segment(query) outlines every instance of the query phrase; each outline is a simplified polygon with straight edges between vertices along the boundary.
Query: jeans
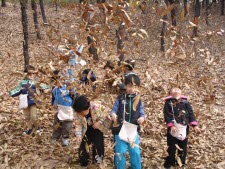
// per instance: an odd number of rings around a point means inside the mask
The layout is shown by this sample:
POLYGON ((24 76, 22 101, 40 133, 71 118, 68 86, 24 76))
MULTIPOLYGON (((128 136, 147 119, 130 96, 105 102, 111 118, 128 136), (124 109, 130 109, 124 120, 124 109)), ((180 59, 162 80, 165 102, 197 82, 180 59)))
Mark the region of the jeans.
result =
POLYGON ((142 168, 141 163, 141 158, 139 144, 140 144, 139 135, 137 135, 134 148, 133 146, 132 146, 128 143, 121 140, 120 139, 118 135, 114 135, 115 149, 115 156, 114 161, 116 168, 117 169, 125 169, 126 167, 126 155, 127 149, 128 149, 130 157, 130 161, 131 167, 133 169, 140 169, 142 168))

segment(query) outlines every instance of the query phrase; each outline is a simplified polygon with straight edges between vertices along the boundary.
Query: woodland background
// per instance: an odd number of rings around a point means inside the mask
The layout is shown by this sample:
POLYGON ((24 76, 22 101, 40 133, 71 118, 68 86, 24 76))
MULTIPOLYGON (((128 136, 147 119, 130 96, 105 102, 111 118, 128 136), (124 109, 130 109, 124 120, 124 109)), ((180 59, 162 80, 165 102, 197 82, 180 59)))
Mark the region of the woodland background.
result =
MULTIPOLYGON (((109 59, 116 61, 130 58, 136 60, 135 71, 140 75, 142 84, 140 89, 147 116, 147 121, 143 126, 143 130, 141 134, 141 145, 143 168, 153 169, 162 168, 163 159, 166 155, 166 128, 164 123, 163 110, 164 99, 171 87, 178 86, 182 88, 184 95, 187 95, 195 111, 202 133, 197 135, 191 130, 189 137, 187 168, 194 169, 225 169, 225 114, 224 110, 225 96, 225 21, 223 1, 190 1, 190 7, 185 10, 184 5, 186 1, 177 1, 167 5, 159 1, 132 1, 128 3, 121 0, 102 4, 94 2, 87 4, 72 3, 76 1, 45 1, 44 6, 47 20, 43 22, 40 8, 37 0, 37 7, 38 27, 34 28, 33 13, 30 1, 27 1, 28 37, 28 53, 24 52, 23 44, 24 40, 24 31, 22 25, 20 2, 7 1, 6 6, 0 8, 0 104, 0 168, 79 168, 77 160, 77 147, 73 132, 69 146, 65 148, 61 147, 60 143, 54 146, 50 144, 50 139, 54 114, 50 105, 51 97, 50 93, 38 95, 37 99, 40 103, 39 116, 42 133, 29 136, 21 136, 24 127, 22 111, 18 111, 18 98, 4 99, 4 94, 16 86, 18 82, 23 76, 24 65, 28 63, 34 66, 39 70, 35 79, 37 83, 44 82, 50 85, 51 67, 62 69, 66 66, 67 58, 48 47, 50 43, 55 46, 69 44, 70 48, 76 49, 77 44, 85 44, 84 52, 78 56, 88 62, 88 66, 77 68, 77 80, 81 70, 87 67, 92 68, 100 82, 98 83, 99 87, 104 89, 91 94, 89 87, 85 90, 77 89, 82 93, 89 93, 95 98, 105 101, 111 107, 117 94, 104 87, 103 66, 109 59), (92 42, 87 42, 87 36, 92 36, 92 42), (94 50, 89 50, 90 46, 94 50)), ((113 144, 111 134, 108 134, 105 142, 106 152, 105 163, 100 168, 112 168, 113 160, 113 144)), ((121 78, 123 72, 117 73, 114 82, 121 78)), ((90 164, 89 168, 96 168, 90 164)), ((79 85, 74 82, 74 86, 79 85)))

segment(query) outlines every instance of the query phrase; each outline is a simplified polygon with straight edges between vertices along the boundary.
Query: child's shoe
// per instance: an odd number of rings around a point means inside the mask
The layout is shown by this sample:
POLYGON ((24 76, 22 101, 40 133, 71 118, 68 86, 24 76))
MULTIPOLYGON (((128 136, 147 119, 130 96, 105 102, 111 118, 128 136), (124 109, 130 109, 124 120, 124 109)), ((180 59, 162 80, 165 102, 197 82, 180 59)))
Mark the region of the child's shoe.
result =
POLYGON ((39 125, 36 131, 36 133, 40 133, 41 131, 41 129, 39 125))
POLYGON ((61 143, 63 147, 68 146, 69 142, 69 140, 65 138, 62 138, 62 143, 61 143))
POLYGON ((29 129, 27 130, 26 130, 21 134, 26 135, 30 135, 31 134, 33 129, 29 129))

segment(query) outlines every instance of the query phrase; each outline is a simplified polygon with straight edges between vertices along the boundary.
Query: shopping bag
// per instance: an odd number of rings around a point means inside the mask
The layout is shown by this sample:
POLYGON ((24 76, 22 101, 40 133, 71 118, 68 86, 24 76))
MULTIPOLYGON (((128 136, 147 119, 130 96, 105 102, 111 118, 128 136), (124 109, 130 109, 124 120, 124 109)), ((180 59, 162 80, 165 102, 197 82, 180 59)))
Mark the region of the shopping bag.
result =
POLYGON ((183 125, 178 123, 175 121, 174 120, 174 125, 177 129, 179 131, 175 132, 172 132, 170 129, 170 134, 174 137, 175 137, 180 140, 183 141, 186 137, 186 135, 187 125, 183 125))
POLYGON ((128 122, 124 121, 121 129, 119 133, 119 138, 124 141, 128 143, 134 143, 136 139, 137 133, 137 128, 138 126, 134 124, 132 124, 128 122))
POLYGON ((20 94, 19 97, 19 107, 20 111, 21 109, 25 109, 28 108, 28 94, 20 94))

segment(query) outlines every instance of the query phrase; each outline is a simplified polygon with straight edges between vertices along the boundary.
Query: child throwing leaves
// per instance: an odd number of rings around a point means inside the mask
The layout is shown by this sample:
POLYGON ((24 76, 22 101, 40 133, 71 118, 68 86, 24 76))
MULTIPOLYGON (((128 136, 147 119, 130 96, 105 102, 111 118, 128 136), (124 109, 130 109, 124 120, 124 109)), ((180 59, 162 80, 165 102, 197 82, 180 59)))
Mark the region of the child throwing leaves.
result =
POLYGON ((187 102, 187 97, 183 96, 181 90, 178 88, 172 88, 170 92, 170 96, 166 97, 165 101, 164 110, 164 117, 166 122, 167 130, 167 140, 168 150, 167 148, 168 155, 166 159, 164 164, 164 168, 167 169, 171 167, 176 165, 178 161, 176 159, 176 150, 177 150, 176 146, 179 146, 178 152, 178 156, 183 166, 185 165, 187 153, 187 146, 188 140, 187 136, 189 132, 189 125, 194 127, 195 132, 200 132, 197 121, 196 120, 193 112, 192 107, 188 101, 187 102))
POLYGON ((90 101, 85 95, 81 95, 76 97, 73 104, 73 108, 76 112, 75 117, 75 135, 80 146, 78 151, 80 164, 82 167, 86 167, 88 165, 89 159, 89 147, 92 143, 92 153, 93 163, 97 164, 97 165, 103 162, 104 154, 104 143, 103 132, 109 127, 105 126, 106 116, 109 111, 106 107, 102 105, 100 101, 90 101))
POLYGON ((116 169, 125 169, 126 163, 126 157, 125 157, 127 150, 128 149, 130 156, 130 158, 131 168, 136 169, 140 169, 142 168, 141 163, 141 159, 140 150, 139 146, 140 142, 138 131, 140 130, 140 126, 145 120, 144 108, 143 103, 138 93, 138 88, 140 85, 140 80, 138 76, 133 73, 126 76, 125 77, 125 82, 124 80, 126 91, 126 92, 118 96, 113 106, 111 113, 111 117, 114 123, 114 127, 112 127, 112 133, 114 134, 115 150, 115 157, 114 162, 116 169), (125 123, 128 122, 132 124, 137 125, 136 134, 135 138, 133 142, 133 146, 130 142, 127 142, 121 139, 120 134, 119 134, 122 127, 123 123, 125 123))

